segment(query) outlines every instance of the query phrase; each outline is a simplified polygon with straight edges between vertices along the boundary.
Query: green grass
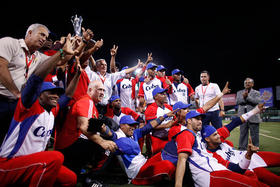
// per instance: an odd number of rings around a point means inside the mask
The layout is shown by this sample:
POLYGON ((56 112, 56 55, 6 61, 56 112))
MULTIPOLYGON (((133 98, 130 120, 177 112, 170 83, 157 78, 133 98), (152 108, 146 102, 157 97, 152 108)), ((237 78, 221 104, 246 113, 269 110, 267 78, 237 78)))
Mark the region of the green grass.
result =
MULTIPOLYGON (((259 139, 260 137, 260 151, 269 151, 276 152, 280 153, 280 123, 278 122, 264 122, 260 124, 260 134, 259 139), (272 137, 278 138, 276 139, 270 138, 272 137), (272 136, 270 137, 265 137, 267 136, 272 136)), ((240 130, 239 128, 235 128, 231 133, 231 136, 227 139, 234 143, 234 147, 237 148, 238 148, 239 140, 239 134, 240 130)))

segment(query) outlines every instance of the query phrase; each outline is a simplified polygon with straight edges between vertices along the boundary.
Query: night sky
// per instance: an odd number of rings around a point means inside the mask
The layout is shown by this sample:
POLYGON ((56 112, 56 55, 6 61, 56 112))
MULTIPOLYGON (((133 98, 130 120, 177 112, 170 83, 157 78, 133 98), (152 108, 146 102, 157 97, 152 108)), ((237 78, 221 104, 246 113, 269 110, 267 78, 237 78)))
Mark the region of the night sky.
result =
POLYGON ((17 17, 10 16, 5 13, 1 13, 2 23, 0 37, 9 36, 16 38, 23 38, 28 26, 33 23, 44 23, 58 37, 74 32, 70 17, 76 14, 83 17, 83 27, 92 29, 95 34, 94 39, 98 40, 102 38, 104 42, 104 46, 94 54, 94 59, 105 58, 109 64, 110 58, 110 48, 115 44, 119 46, 116 62, 130 66, 136 65, 138 57, 144 62, 148 52, 153 52, 154 63, 163 65, 168 68, 167 74, 171 73, 172 69, 178 68, 184 71, 194 89, 200 83, 199 76, 201 70, 208 70, 211 75, 210 81, 218 83, 221 90, 228 79, 233 93, 243 88, 243 82, 246 77, 252 77, 255 81, 255 89, 280 85, 279 78, 280 61, 276 60, 280 57, 280 11, 275 7, 234 6, 228 5, 223 7, 209 6, 188 6, 181 4, 166 4, 162 6, 143 4, 118 5, 109 3, 101 5, 94 4, 85 8, 66 8, 47 5, 45 9, 37 8, 15 10, 17 17))

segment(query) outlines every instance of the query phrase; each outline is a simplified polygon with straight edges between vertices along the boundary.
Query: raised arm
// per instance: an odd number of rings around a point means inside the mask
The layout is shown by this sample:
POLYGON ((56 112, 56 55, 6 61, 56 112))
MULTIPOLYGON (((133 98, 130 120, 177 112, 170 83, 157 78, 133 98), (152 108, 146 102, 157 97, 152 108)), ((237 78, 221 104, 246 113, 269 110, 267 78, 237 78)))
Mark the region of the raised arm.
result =
POLYGON ((143 66, 143 63, 140 61, 137 62, 139 63, 135 66, 127 69, 125 69, 125 73, 127 74, 131 73, 137 69, 138 68, 143 66))
MULTIPOLYGON (((72 45, 70 41, 71 34, 68 34, 66 41, 62 49, 49 58, 44 62, 34 71, 34 75, 35 75, 43 79, 41 80, 44 80, 47 75, 55 68, 58 63, 61 63, 61 60, 64 60, 65 56, 68 55, 75 55, 78 51, 72 49, 72 45)), ((66 63, 65 61, 64 63, 66 63)))
POLYGON ((227 82, 221 93, 214 98, 208 101, 202 108, 205 112, 206 112, 216 104, 218 103, 224 94, 229 93, 230 93, 230 88, 229 90, 228 85, 229 83, 227 82))
MULTIPOLYGON (((163 114, 165 115, 159 117, 156 119, 149 122, 153 128, 156 128, 160 126, 164 126, 162 127, 165 128, 171 127, 172 124, 165 127, 166 124, 162 125, 159 125, 167 118, 176 116, 175 115, 175 113, 179 110, 175 110, 170 112, 166 114, 163 114)), ((173 121, 170 121, 171 124, 173 121)))
POLYGON ((80 63, 82 64, 89 59, 91 55, 103 46, 103 39, 96 41, 96 43, 90 48, 83 52, 82 56, 80 58, 80 63))
POLYGON ((111 56, 110 65, 110 71, 111 73, 115 73, 116 71, 116 65, 115 60, 118 48, 118 46, 114 45, 113 46, 113 47, 110 51, 111 56))
POLYGON ((84 71, 81 68, 79 60, 79 57, 75 56, 76 64, 76 72, 73 78, 70 83, 66 89, 65 94, 66 96, 71 97, 73 96, 78 84, 81 73, 81 71, 84 71))

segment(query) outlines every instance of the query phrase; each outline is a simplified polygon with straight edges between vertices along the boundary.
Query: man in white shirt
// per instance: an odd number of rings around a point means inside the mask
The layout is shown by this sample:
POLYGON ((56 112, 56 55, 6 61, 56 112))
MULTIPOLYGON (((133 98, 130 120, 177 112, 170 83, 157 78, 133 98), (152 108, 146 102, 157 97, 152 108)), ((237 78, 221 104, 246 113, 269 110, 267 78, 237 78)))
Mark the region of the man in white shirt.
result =
POLYGON ((27 82, 27 80, 37 67, 49 57, 38 51, 43 46, 46 41, 49 34, 49 30, 45 25, 39 24, 31 24, 28 28, 24 39, 17 39, 9 37, 5 37, 0 39, 0 67, 1 71, 0 78, 0 119, 1 123, 0 142, 1 143, 7 131, 15 110, 17 102, 20 96, 23 85, 27 82))
MULTIPOLYGON (((201 107, 207 102, 221 93, 219 86, 215 83, 211 83, 209 82, 210 76, 208 71, 202 71, 200 75, 201 84, 195 88, 195 96, 197 108, 201 107)), ((222 127, 222 118, 220 118, 224 116, 224 104, 222 100, 220 100, 219 103, 214 106, 210 109, 207 111, 206 116, 203 120, 203 125, 208 125, 211 123, 217 129, 221 127, 222 127)))
POLYGON ((105 95, 102 101, 101 100, 101 104, 105 105, 109 102, 108 101, 112 94, 112 89, 115 84, 116 86, 117 80, 118 80, 124 77, 125 77, 125 75, 134 71, 139 67, 143 65, 143 64, 144 63, 140 62, 135 66, 131 68, 126 69, 119 72, 111 73, 107 73, 107 64, 105 60, 106 59, 98 59, 100 60, 96 60, 96 64, 97 72, 89 71, 87 73, 89 77, 90 81, 98 80, 102 82, 104 84, 105 90, 105 95))

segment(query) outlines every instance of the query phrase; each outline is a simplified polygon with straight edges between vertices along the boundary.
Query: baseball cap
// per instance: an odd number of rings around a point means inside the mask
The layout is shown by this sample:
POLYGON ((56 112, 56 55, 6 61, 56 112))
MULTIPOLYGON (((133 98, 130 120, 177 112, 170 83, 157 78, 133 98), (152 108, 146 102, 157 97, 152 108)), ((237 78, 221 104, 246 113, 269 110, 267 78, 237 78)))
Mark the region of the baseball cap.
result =
POLYGON ((121 124, 126 124, 130 125, 139 124, 139 122, 135 121, 132 117, 131 115, 126 115, 122 117, 121 116, 120 123, 121 124))
POLYGON ((111 103, 117 99, 119 99, 121 98, 117 95, 112 95, 109 100, 110 104, 111 103))
POLYGON ((61 95, 65 92, 63 88, 55 85, 54 83, 50 82, 43 82, 41 86, 40 93, 45 92, 43 91, 54 90, 60 95, 61 95))
POLYGON ((152 91, 152 93, 153 97, 159 93, 162 93, 167 91, 167 89, 163 89, 158 86, 152 91))
POLYGON ((181 109, 185 109, 190 107, 192 105, 190 104, 186 104, 180 101, 176 102, 173 106, 173 111, 174 111, 178 109, 180 110, 181 109))
POLYGON ((163 65, 159 65, 159 67, 158 65, 156 70, 159 71, 164 70, 162 69, 167 70, 163 65))
POLYGON ((121 71, 129 68, 127 67, 129 66, 124 66, 121 70, 121 71))
POLYGON ((181 73, 182 71, 178 69, 173 69, 175 70, 172 70, 171 74, 173 75, 177 73, 181 73))
POLYGON ((201 134, 204 141, 205 139, 206 138, 210 136, 215 132, 216 132, 216 128, 211 125, 205 125, 202 127, 201 134))
POLYGON ((200 113, 195 110, 193 111, 191 111, 186 114, 186 120, 192 118, 199 116, 205 117, 204 116, 206 115, 201 113, 200 113))
POLYGON ((157 67, 157 65, 151 62, 150 64, 149 62, 146 68, 147 70, 152 68, 157 67))

